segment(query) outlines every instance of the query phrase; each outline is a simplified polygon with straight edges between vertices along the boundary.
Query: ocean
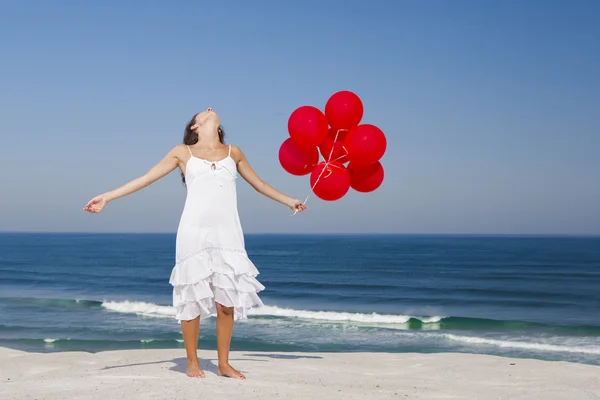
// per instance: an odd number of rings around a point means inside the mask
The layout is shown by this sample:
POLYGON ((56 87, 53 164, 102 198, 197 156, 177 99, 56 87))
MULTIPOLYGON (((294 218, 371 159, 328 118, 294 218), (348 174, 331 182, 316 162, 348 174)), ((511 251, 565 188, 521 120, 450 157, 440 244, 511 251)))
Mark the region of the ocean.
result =
MULTIPOLYGON (((261 273, 258 278, 267 288, 259 293, 266 306, 252 311, 249 319, 235 323, 231 350, 287 352, 459 352, 566 361, 600 365, 600 237, 348 235, 246 235, 247 252, 261 273)), ((182 336, 171 303, 172 289, 168 282, 174 262, 175 234, 57 234, 1 233, 0 238, 0 346, 30 351, 47 352, 82 350, 92 352, 120 349, 183 348, 182 336)), ((210 317, 201 324, 199 346, 203 349, 215 349, 215 319, 210 317)))

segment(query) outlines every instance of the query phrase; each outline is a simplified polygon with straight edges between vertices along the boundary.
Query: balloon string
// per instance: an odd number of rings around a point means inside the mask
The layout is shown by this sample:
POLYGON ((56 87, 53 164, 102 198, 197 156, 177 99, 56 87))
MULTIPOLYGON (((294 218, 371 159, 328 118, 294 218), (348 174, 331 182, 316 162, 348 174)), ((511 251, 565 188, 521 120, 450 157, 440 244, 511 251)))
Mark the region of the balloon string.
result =
MULTIPOLYGON (((332 162, 337 161, 341 159, 346 156, 346 154, 339 157, 334 160, 331 160, 333 153, 340 131, 347 131, 347 129, 338 129, 334 138, 329 155, 318 177, 314 183, 311 188, 311 192, 312 192, 321 178, 332 162)), ((306 198, 302 204, 305 206, 310 196, 310 193, 306 198)), ((296 215, 298 211, 297 210, 291 215, 296 215)), ((342 146, 344 150, 347 154, 347 150, 342 146)), ((340 168, 335 165, 330 166, 333 167, 340 168)), ((329 174, 327 177, 332 173, 329 170, 329 174)))

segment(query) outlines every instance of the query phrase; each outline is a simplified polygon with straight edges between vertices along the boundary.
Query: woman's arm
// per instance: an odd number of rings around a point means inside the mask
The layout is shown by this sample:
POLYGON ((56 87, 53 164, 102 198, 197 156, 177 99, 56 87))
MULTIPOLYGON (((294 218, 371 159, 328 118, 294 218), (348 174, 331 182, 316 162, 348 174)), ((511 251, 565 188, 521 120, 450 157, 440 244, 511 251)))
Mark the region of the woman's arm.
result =
POLYGON ((245 156, 239 147, 235 146, 232 146, 232 156, 236 162, 238 171, 243 178, 258 192, 275 201, 287 206, 294 212, 303 212, 307 207, 300 201, 289 197, 281 193, 265 182, 261 180, 254 170, 253 170, 245 156))
POLYGON ((128 195, 148 186, 171 172, 178 167, 180 158, 176 155, 181 153, 180 144, 171 150, 165 157, 147 172, 143 175, 130 181, 124 185, 118 188, 95 197, 88 202, 83 210, 94 213, 98 213, 105 207, 108 202, 128 195))

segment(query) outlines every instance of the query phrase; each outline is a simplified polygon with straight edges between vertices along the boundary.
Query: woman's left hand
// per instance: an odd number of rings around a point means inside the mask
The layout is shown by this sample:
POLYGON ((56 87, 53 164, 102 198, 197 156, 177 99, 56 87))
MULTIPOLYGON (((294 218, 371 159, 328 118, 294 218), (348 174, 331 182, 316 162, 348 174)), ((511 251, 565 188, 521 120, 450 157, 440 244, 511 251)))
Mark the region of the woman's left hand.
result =
POLYGON ((298 212, 302 212, 307 208, 305 204, 299 200, 295 199, 291 199, 288 203, 289 208, 295 213, 298 212))

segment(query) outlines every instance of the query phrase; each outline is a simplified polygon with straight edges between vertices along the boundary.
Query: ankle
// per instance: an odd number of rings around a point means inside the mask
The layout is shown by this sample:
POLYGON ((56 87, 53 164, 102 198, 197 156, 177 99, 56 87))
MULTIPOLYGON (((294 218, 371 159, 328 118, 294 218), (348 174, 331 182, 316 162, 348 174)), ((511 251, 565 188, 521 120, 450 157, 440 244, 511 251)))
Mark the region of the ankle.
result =
POLYGON ((187 362, 188 364, 192 363, 196 364, 200 363, 198 361, 198 358, 191 358, 193 359, 187 358, 187 362))
POLYGON ((219 361, 218 363, 218 367, 221 368, 228 368, 230 366, 228 361, 223 362, 219 361))

